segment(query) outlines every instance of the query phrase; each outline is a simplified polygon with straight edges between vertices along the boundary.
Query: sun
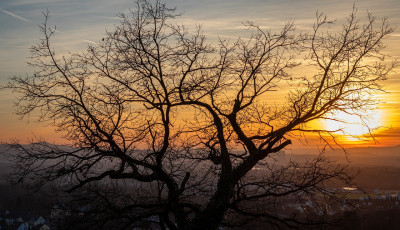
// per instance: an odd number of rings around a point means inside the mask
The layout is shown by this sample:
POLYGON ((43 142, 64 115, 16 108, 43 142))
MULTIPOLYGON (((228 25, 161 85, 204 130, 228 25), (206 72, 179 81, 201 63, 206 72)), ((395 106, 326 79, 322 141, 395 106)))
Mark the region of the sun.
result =
POLYGON ((329 118, 325 122, 326 129, 329 131, 338 131, 337 133, 347 137, 352 138, 356 137, 357 138, 362 137, 377 129, 381 126, 380 121, 381 115, 379 109, 372 109, 365 113, 367 114, 362 114, 362 119, 360 116, 347 113, 343 111, 337 111, 333 112, 329 118))

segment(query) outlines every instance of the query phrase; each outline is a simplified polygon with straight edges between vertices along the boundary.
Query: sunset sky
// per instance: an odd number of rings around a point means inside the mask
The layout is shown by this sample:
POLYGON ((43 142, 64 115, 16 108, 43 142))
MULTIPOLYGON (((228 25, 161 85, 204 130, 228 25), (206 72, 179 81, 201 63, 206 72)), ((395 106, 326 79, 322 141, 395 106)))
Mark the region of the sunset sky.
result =
MULTIPOLYGON (((41 36, 37 25, 43 22, 44 18, 42 12, 48 9, 50 13, 49 25, 57 27, 58 32, 53 43, 55 49, 61 54, 70 51, 74 52, 84 49, 89 44, 100 40, 106 30, 112 30, 114 25, 119 23, 119 19, 115 16, 119 12, 129 12, 135 5, 133 0, 8 0, 1 0, 0 8, 0 85, 6 83, 11 76, 23 76, 33 71, 26 63, 26 58, 29 54, 29 47, 37 42, 41 36)), ((189 26, 202 25, 204 34, 208 35, 210 41, 218 37, 235 38, 246 35, 242 22, 251 21, 263 28, 279 29, 289 20, 294 20, 296 27, 298 31, 309 31, 315 21, 315 15, 317 11, 326 13, 330 19, 338 19, 338 24, 352 11, 353 1, 343 0, 338 1, 330 0, 306 0, 302 1, 286 0, 218 0, 214 1, 190 0, 170 0, 166 3, 172 7, 176 6, 178 12, 184 12, 179 22, 189 26)), ((370 114, 370 126, 376 129, 374 135, 379 144, 375 146, 391 146, 400 144, 400 68, 397 68, 383 84, 385 89, 388 93, 376 96, 380 102, 370 114)), ((0 93, 0 142, 4 143, 14 139, 26 140, 35 137, 53 140, 56 136, 51 128, 35 122, 34 115, 20 119, 14 113, 13 102, 16 96, 3 89, 0 93)), ((391 25, 398 28, 385 42, 387 48, 383 51, 394 58, 400 58, 400 0, 360 0, 354 2, 360 18, 364 17, 368 11, 379 18, 388 17, 391 25)), ((340 136, 342 144, 363 146, 374 145, 371 141, 359 140, 346 136, 340 136)), ((356 135, 365 133, 358 124, 349 125, 348 132, 356 135)), ((318 125, 334 129, 337 124, 325 123, 318 125)), ((357 123, 349 118, 349 123, 357 123)))

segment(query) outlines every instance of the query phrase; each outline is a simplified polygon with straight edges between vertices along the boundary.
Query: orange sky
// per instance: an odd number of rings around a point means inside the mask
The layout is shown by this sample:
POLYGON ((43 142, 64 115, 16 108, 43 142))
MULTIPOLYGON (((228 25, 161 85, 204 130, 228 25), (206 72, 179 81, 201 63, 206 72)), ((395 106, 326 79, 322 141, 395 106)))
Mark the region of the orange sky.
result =
MULTIPOLYGON (((37 41, 40 36, 37 26, 43 19, 41 11, 49 9, 51 13, 50 23, 56 25, 59 32, 54 43, 55 48, 60 52, 80 50, 88 44, 100 39, 106 28, 110 29, 119 22, 115 18, 116 12, 126 12, 129 7, 133 7, 132 1, 108 1, 104 0, 76 1, 62 0, 58 1, 44 0, 16 0, 7 2, 0 2, 0 31, 2 35, 0 39, 0 84, 6 84, 8 78, 14 75, 23 76, 32 72, 25 62, 28 55, 28 48, 37 41)), ((343 20, 351 11, 354 2, 342 1, 319 1, 315 0, 299 1, 259 1, 251 0, 247 1, 231 0, 205 1, 205 2, 190 0, 186 1, 175 0, 167 2, 185 14, 178 20, 188 26, 202 24, 204 33, 212 40, 220 36, 226 38, 237 38, 243 31, 242 21, 250 20, 266 28, 278 29, 288 20, 294 20, 299 31, 309 31, 315 21, 315 11, 325 12, 330 18, 343 20)), ((359 140, 346 136, 338 135, 338 139, 344 146, 366 146, 370 145, 383 146, 400 145, 400 71, 398 67, 383 84, 388 93, 376 96, 379 101, 375 111, 371 111, 371 126, 377 128, 374 133, 377 144, 369 138, 359 140)), ((62 142, 61 135, 54 132, 52 127, 35 122, 35 114, 21 120, 14 113, 13 102, 16 96, 3 89, 0 93, 0 142, 8 142, 12 139, 28 140, 34 138, 40 138, 62 142)), ((400 56, 400 0, 388 0, 378 1, 366 0, 364 1, 354 1, 360 16, 364 16, 368 10, 378 17, 388 16, 392 26, 399 27, 386 42, 387 47, 385 52, 395 58, 400 56)), ((319 127, 332 128, 333 124, 319 123, 319 127)), ((354 124, 349 126, 353 131, 361 128, 354 124)), ((311 145, 318 142, 310 136, 311 145)))

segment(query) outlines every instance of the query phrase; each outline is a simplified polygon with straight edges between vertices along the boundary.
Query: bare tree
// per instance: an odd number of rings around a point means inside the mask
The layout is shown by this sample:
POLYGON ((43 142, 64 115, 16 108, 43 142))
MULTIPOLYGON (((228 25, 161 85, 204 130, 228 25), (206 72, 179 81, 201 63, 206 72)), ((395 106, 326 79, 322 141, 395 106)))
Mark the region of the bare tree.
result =
POLYGON ((233 42, 220 39, 216 44, 208 43, 200 28, 194 32, 173 23, 177 13, 158 1, 140 0, 130 14, 119 14, 121 22, 96 45, 89 45, 85 52, 59 57, 50 44, 56 30, 48 27, 49 12, 44 14, 46 20, 41 27, 44 37, 31 48, 30 65, 37 71, 29 77, 14 77, 8 87, 21 95, 17 103, 18 113, 22 116, 39 111, 41 121, 50 121, 73 147, 62 147, 41 142, 28 146, 14 144, 18 151, 15 177, 37 187, 50 182, 58 183, 59 189, 85 197, 100 228, 118 219, 118 227, 129 228, 151 223, 162 229, 215 229, 221 226, 241 225, 245 216, 277 226, 286 227, 313 226, 320 222, 292 212, 282 213, 282 207, 292 201, 297 204, 314 199, 315 204, 332 194, 330 186, 338 181, 350 184, 351 178, 344 167, 336 165, 321 155, 304 163, 275 164, 268 160, 289 145, 296 135, 308 132, 327 134, 335 131, 310 129, 306 124, 317 119, 330 119, 330 113, 337 110, 357 114, 375 101, 370 96, 381 89, 380 83, 394 66, 383 65, 382 40, 393 31, 385 19, 379 24, 369 13, 364 24, 359 21, 354 10, 338 33, 326 31, 324 26, 332 24, 324 15, 318 15, 311 34, 296 34, 294 24, 289 22, 277 33, 263 30, 252 22, 246 24, 253 33, 249 39, 238 39, 233 42), (296 86, 288 95, 284 104, 277 105, 269 103, 265 99, 276 91, 283 82, 296 86), (296 75, 296 66, 310 65, 316 73, 305 77, 296 75), (298 59, 305 56, 304 65, 298 59))

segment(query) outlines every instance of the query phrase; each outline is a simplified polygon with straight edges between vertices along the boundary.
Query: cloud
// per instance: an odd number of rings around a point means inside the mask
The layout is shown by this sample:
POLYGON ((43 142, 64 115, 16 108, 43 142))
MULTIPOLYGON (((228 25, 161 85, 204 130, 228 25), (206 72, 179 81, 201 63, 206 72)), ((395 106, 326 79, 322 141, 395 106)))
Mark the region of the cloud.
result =
MULTIPOLYGON (((17 6, 29 5, 40 4, 47 4, 57 2, 57 0, 15 0, 11 2, 12 5, 17 6)), ((60 2, 59 0, 58 2, 60 2)))
POLYGON ((377 138, 399 138, 400 136, 400 128, 398 127, 392 127, 386 128, 388 127, 383 127, 375 132, 374 132, 373 136, 377 138))
POLYGON ((91 43, 92 44, 99 45, 100 43, 89 40, 83 39, 84 42, 91 43))
POLYGON ((1 10, 2 12, 11 16, 20 20, 27 22, 33 22, 30 20, 15 14, 11 12, 0 8, 0 12, 1 10))
POLYGON ((117 20, 121 20, 121 17, 116 17, 118 16, 113 17, 105 16, 97 16, 100 18, 106 19, 117 20))

